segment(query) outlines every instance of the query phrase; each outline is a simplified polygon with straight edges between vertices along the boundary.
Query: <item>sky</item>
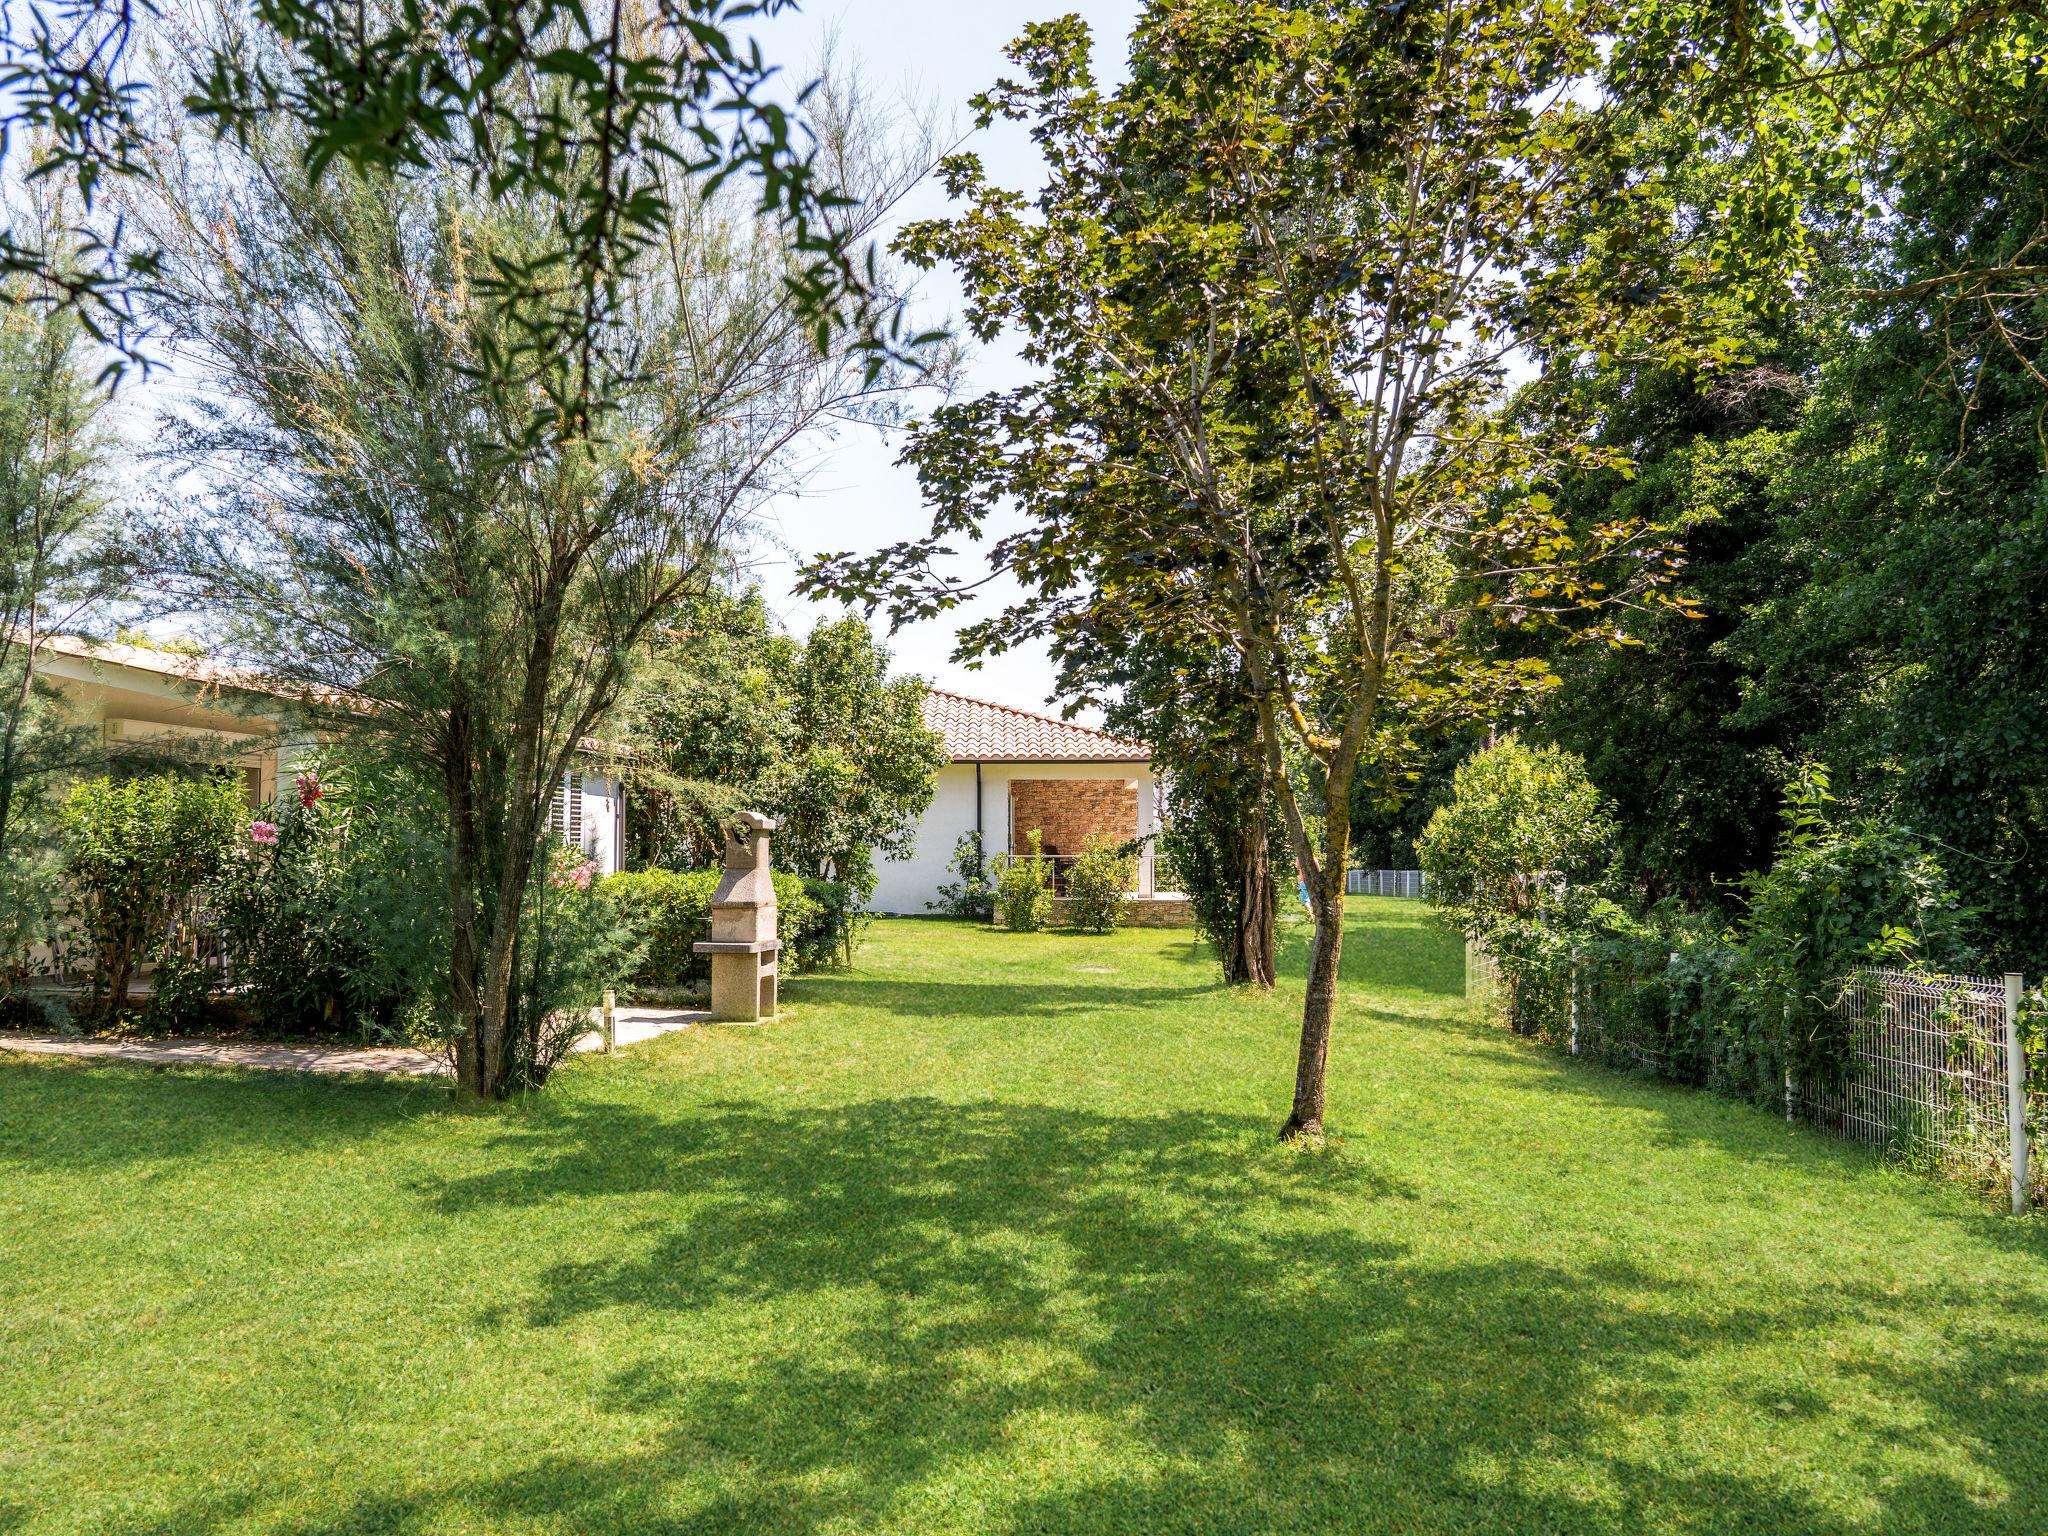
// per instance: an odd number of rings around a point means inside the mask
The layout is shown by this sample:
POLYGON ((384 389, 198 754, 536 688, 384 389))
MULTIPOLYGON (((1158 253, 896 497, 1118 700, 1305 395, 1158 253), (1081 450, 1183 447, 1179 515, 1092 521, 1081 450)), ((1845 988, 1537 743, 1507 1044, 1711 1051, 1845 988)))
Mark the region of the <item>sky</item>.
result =
MULTIPOLYGON (((1028 23, 1072 11, 1082 15, 1095 32, 1098 75, 1113 82, 1123 76, 1126 42, 1139 0, 805 0, 801 9, 762 27, 763 44, 794 73, 808 74, 828 41, 876 92, 933 104, 965 133, 972 125, 967 100, 1010 70, 1002 49, 1028 23)), ((757 549, 752 568, 777 616, 797 633, 840 609, 808 603, 792 594, 800 559, 830 550, 868 550, 925 532, 929 519, 912 472, 895 465, 900 436, 857 427, 817 451, 805 495, 781 500, 770 511, 770 534, 781 547, 757 549)), ((905 627, 890 640, 898 670, 920 672, 939 686, 1025 708, 1041 708, 1053 701, 1054 669, 1042 645, 1014 649, 972 670, 950 659, 956 631, 1001 603, 1005 587, 991 586, 976 604, 936 620, 905 627)), ((1042 170, 1035 148, 1020 125, 995 125, 968 140, 998 182, 1021 190, 1037 186, 1042 170)), ((1011 338, 973 352, 957 389, 963 397, 1014 386, 1028 376, 1011 338)), ((919 288, 920 319, 942 321, 958 312, 959 292, 945 274, 933 273, 919 288)), ((944 194, 929 181, 904 201, 900 219, 928 218, 947 210, 944 194)))

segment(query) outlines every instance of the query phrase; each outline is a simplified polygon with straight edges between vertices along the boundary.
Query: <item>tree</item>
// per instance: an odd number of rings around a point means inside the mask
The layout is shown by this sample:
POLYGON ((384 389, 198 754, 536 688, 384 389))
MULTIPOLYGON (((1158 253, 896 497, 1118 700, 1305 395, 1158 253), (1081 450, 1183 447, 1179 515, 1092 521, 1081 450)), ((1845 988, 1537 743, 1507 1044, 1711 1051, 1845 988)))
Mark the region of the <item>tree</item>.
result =
MULTIPOLYGON (((1776 734, 1790 752, 1816 755, 1833 766, 1835 790, 1858 816, 1896 822, 1937 851, 1966 901, 1981 910, 1984 940, 1998 968, 2038 967, 2048 926, 2048 883, 2036 853, 2048 835, 2048 553, 2048 451, 2041 380, 2048 375, 2048 298, 2000 290, 1978 306, 1975 324, 1948 324, 1917 290, 1921 274, 1949 272, 1960 250, 1975 259, 2025 246, 2048 191, 2042 112, 2031 121, 1977 141, 1952 124, 1939 135, 1954 152, 1901 180, 1892 209, 1846 282, 1869 294, 1824 360, 1770 488, 1771 520, 1751 559, 1771 580, 1748 604, 1724 649, 1745 678, 1739 728, 1776 734)), ((2035 97, 2048 113, 2048 83, 2035 97)))
POLYGON ((1545 647, 1561 679, 1532 709, 1526 733, 1576 752, 1618 812, 1617 879, 1651 902, 1675 895, 1696 909, 1724 899, 1735 881, 1770 862, 1772 823, 1783 774, 1799 733, 1749 707, 1753 677, 1729 646, 1752 608, 1783 586, 1787 560, 1770 546, 1780 509, 1777 491, 1799 456, 1798 428, 1817 376, 1818 338, 1797 337, 1752 345, 1752 362, 1707 381, 1617 363, 1582 381, 1601 419, 1599 437, 1629 455, 1633 472, 1586 477, 1559 499, 1564 516, 1577 523, 1651 514, 1685 532, 1685 590, 1699 605, 1689 615, 1655 615, 1636 629, 1643 646, 1624 653, 1554 644, 1545 647))
POLYGON ((1108 726, 1119 734, 1149 742, 1166 779, 1161 847, 1192 907, 1198 928, 1214 943, 1225 982, 1271 988, 1275 981, 1275 886, 1271 857, 1277 814, 1259 742, 1255 698, 1240 666, 1207 636, 1187 633, 1170 646, 1142 633, 1100 624, 1081 637, 1069 644, 1063 686, 1086 698, 1091 687, 1116 687, 1105 712, 1108 726))
POLYGON ((716 861, 722 854, 725 828, 739 811, 764 809, 763 788, 788 744, 788 708, 783 680, 791 664, 792 641, 778 632, 757 588, 736 596, 716 587, 692 595, 650 633, 643 663, 618 713, 619 726, 631 754, 627 834, 633 862, 650 867, 699 868, 716 861))
POLYGON ((100 402, 91 389, 84 331, 74 316, 31 302, 32 284, 18 276, 0 280, 0 699, 0 951, 10 957, 26 946, 28 920, 39 906, 35 862, 46 841, 47 786, 56 775, 88 766, 97 754, 94 735, 70 723, 42 672, 43 648, 52 636, 73 631, 124 591, 129 570, 122 516, 105 485, 109 436, 100 428, 100 402))
POLYGON ((991 564, 1026 587, 1022 604, 965 634, 970 653, 1042 633, 1060 649, 1109 614, 1170 636, 1199 628, 1243 666, 1257 710, 1258 738, 1317 920, 1287 1137, 1320 1135, 1339 966, 1352 796, 1360 779, 1398 794, 1425 734, 1499 713, 1549 680, 1540 659, 1497 655, 1489 631, 1573 618, 1580 636, 1622 640, 1625 605, 1655 602, 1677 569, 1655 526, 1634 520, 1570 530, 1554 512, 1558 484, 1622 460, 1560 414, 1530 425, 1495 409, 1511 356, 1563 371, 1604 355, 1655 355, 1682 369, 1730 359, 1727 324, 1770 292, 1782 243, 1665 195, 1677 130, 1666 127, 1653 150, 1604 76, 1616 6, 1451 0, 1392 8, 1154 0, 1133 36, 1131 84, 1107 94, 1091 78, 1086 27, 1073 18, 1030 28, 1011 51, 1024 73, 977 100, 979 115, 1027 121, 1049 164, 1045 188, 1030 201, 993 184, 971 154, 949 158, 943 172, 964 213, 907 230, 900 247, 916 262, 954 266, 977 334, 1015 326, 1040 377, 1021 388, 937 410, 907 450, 938 513, 929 538, 825 563, 815 581, 915 616, 962 599, 931 565, 953 537, 978 534, 994 507, 1014 503, 1027 526, 991 546, 991 564))
POLYGON ((929 340, 903 338, 900 309, 877 285, 822 147, 804 143, 802 119, 777 98, 775 69, 741 33, 750 20, 792 8, 793 0, 618 0, 594 9, 572 0, 333 5, 320 0, 259 0, 246 27, 219 26, 191 52, 192 17, 163 18, 154 0, 54 0, 0 9, 0 171, 16 151, 28 182, 69 183, 78 213, 61 248, 33 238, 11 218, 0 229, 0 275, 25 275, 116 352, 107 376, 144 361, 145 303, 158 292, 163 251, 124 222, 94 218, 99 193, 149 175, 166 124, 187 111, 242 146, 287 124, 304 175, 316 184, 334 166, 372 177, 442 166, 478 201, 545 196, 546 211, 524 249, 497 248, 470 278, 496 322, 474 363, 530 385, 545 405, 528 427, 579 433, 639 378, 638 327, 621 276, 663 243, 672 220, 690 215, 675 199, 678 164, 699 184, 750 175, 763 212, 783 233, 785 296, 819 338, 844 333, 880 367, 929 340))
POLYGON ((873 855, 905 856, 910 850, 945 760, 942 739, 923 724, 924 682, 916 677, 889 677, 889 655, 857 617, 819 623, 803 642, 773 632, 757 592, 737 600, 717 594, 693 604, 687 621, 657 638, 657 657, 632 706, 635 781, 655 791, 655 818, 641 814, 643 850, 655 862, 702 864, 722 848, 722 828, 739 808, 766 810, 782 822, 775 847, 778 861, 804 874, 847 881, 864 897, 874 887, 873 855))
POLYGON ((788 679, 791 733, 787 750, 770 775, 767 799, 782 823, 777 849, 799 871, 849 882, 864 898, 875 886, 874 855, 906 857, 913 849, 921 817, 933 798, 936 772, 947 761, 942 738, 923 724, 926 683, 919 677, 888 677, 888 655, 861 620, 850 616, 817 625, 803 645, 788 679))
MULTIPOLYGON (((1802 243, 1820 260, 1797 305, 1753 324, 1746 363, 1704 380, 1624 357, 1565 380, 1633 471, 1586 476, 1559 497, 1559 512, 1576 527, 1647 512, 1683 530, 1696 619, 1658 615, 1636 627, 1644 648, 1625 654, 1536 642, 1563 680, 1528 713, 1526 733, 1576 750, 1620 814, 1616 875, 1640 898, 1678 897, 1693 910, 1719 905, 1774 858, 1770 827, 1797 760, 1814 755, 1834 764, 1836 789, 1861 817, 1895 824, 1940 851, 1963 898, 1982 913, 1996 968, 2034 969, 2048 901, 2031 849, 2044 835, 2042 645, 2043 571, 2040 296, 2010 271, 2037 236, 2044 184, 2041 83, 2031 111, 1945 112, 1942 92, 1982 95, 1975 83, 1944 75, 1939 92, 1907 95, 1880 127, 1892 152, 1859 188, 1826 183, 1801 194, 1802 243), (1942 281, 1961 264, 2007 271, 1962 308, 1942 281)), ((1713 155, 1694 162, 1695 196, 1744 197, 1740 169, 1713 155)), ((1826 118, 1806 130, 1817 157, 1840 154, 1826 118)), ((1539 409, 1546 378, 1525 389, 1516 407, 1539 409)), ((2021 103, 2027 90, 1993 80, 1983 89, 2021 103)))
POLYGON ((1455 770, 1451 799, 1432 816, 1417 842, 1417 852, 1429 881, 1431 901, 1463 932, 1484 937, 1520 919, 1544 903, 1546 895, 1599 873, 1614 829, 1613 815, 1578 757, 1555 747, 1529 747, 1512 735, 1470 757, 1455 770))
MULTIPOLYGON (((181 143, 155 160, 156 188, 134 213, 164 253, 162 318, 191 343, 227 405, 194 407, 173 438, 176 452, 208 474, 208 492, 175 552, 191 604, 229 615, 233 643, 294 691, 308 716, 404 763, 437 792, 447 815, 452 1036, 462 1090, 492 1098, 543 1079, 552 1065, 540 1001, 553 994, 521 915, 547 875, 547 808, 564 774, 619 700, 648 631, 716 577, 761 501, 784 488, 791 447, 826 421, 886 412, 909 376, 874 373, 860 355, 824 345, 789 284, 805 255, 681 154, 662 172, 671 218, 662 239, 607 276, 632 327, 639 370, 587 432, 533 435, 527 425, 577 386, 563 376, 586 366, 574 350, 532 360, 545 379, 497 367, 523 333, 480 277, 543 256, 560 224, 561 194, 520 184, 479 195, 458 153, 389 175, 339 168, 313 179, 304 135, 277 124, 251 130, 246 149, 181 143)), ((816 103, 818 130, 857 202, 836 212, 845 239, 864 238, 906 174, 859 97, 830 92, 816 103)), ((575 112, 576 100, 539 83, 521 111, 575 112)))

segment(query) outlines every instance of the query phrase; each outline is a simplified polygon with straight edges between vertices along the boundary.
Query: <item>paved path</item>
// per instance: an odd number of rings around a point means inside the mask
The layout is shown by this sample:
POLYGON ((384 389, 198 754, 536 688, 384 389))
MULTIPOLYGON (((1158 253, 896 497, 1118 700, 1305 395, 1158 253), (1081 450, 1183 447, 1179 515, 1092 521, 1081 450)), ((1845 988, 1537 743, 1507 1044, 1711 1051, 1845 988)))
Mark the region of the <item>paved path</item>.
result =
POLYGON ((90 1039, 0 1032, 0 1050, 150 1064, 174 1064, 222 1066, 329 1074, 367 1073, 410 1076, 444 1075, 449 1068, 438 1054, 407 1048, 348 1047, 191 1039, 90 1039))
MULTIPOLYGON (((218 1066, 337 1075, 363 1073, 394 1076, 423 1077, 447 1075, 451 1069, 441 1054, 411 1048, 314 1045, 196 1039, 91 1039, 0 1031, 0 1050, 141 1063, 218 1066)), ((708 1020, 708 1013, 692 1010, 620 1007, 616 1012, 616 1044, 626 1047, 708 1020)), ((595 1028, 572 1048, 578 1051, 602 1050, 603 1038, 595 1028)))

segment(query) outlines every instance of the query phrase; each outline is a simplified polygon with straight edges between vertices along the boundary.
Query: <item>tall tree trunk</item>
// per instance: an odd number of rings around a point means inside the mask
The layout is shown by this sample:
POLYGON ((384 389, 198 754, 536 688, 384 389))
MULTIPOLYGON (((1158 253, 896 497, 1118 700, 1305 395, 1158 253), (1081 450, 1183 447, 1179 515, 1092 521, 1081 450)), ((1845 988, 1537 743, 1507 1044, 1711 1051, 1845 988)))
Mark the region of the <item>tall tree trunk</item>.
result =
POLYGON ((1247 820, 1239 830, 1237 856, 1239 887, 1233 943, 1225 959, 1226 980, 1237 984, 1250 983, 1269 990, 1275 983, 1275 894, 1267 826, 1261 804, 1255 818, 1247 820))
POLYGON ((444 769, 449 818, 450 990, 456 1025, 455 1050, 458 1090, 466 1097, 479 1100, 490 1096, 484 1069, 484 1031, 477 934, 477 904, 479 848, 469 719, 459 703, 450 710, 449 739, 444 769))
POLYGON ((1323 809, 1324 845, 1321 860, 1308 865, 1307 884, 1315 926, 1304 1005, 1293 1105, 1279 1135, 1283 1141, 1302 1139, 1319 1143, 1323 1134, 1326 1076, 1340 972, 1346 876, 1350 849, 1349 774, 1339 783, 1334 775, 1324 786, 1323 809))
POLYGON ((1326 1073, 1333 1025, 1342 948, 1343 884, 1340 871, 1335 880, 1310 881, 1312 909, 1315 918, 1292 1109, 1280 1132, 1281 1140, 1307 1139, 1319 1141, 1323 1133, 1326 1073))

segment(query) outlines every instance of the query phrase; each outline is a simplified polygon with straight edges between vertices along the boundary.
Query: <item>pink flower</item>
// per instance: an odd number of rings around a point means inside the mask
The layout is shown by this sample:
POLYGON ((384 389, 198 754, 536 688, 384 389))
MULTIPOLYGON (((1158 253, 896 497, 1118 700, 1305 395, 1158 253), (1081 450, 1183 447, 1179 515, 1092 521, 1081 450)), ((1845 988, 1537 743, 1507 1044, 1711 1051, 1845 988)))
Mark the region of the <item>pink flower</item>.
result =
POLYGON ((297 790, 299 802, 302 808, 309 808, 324 796, 324 787, 318 779, 317 772, 308 772, 295 775, 295 785, 297 790))
POLYGON ((559 888, 573 887, 580 891, 588 891, 597 872, 597 866, 594 860, 585 859, 573 865, 559 864, 550 875, 550 883, 559 888))
POLYGON ((249 823, 249 835, 254 842, 261 845, 275 845, 278 840, 278 830, 274 823, 263 820, 256 820, 249 823))

